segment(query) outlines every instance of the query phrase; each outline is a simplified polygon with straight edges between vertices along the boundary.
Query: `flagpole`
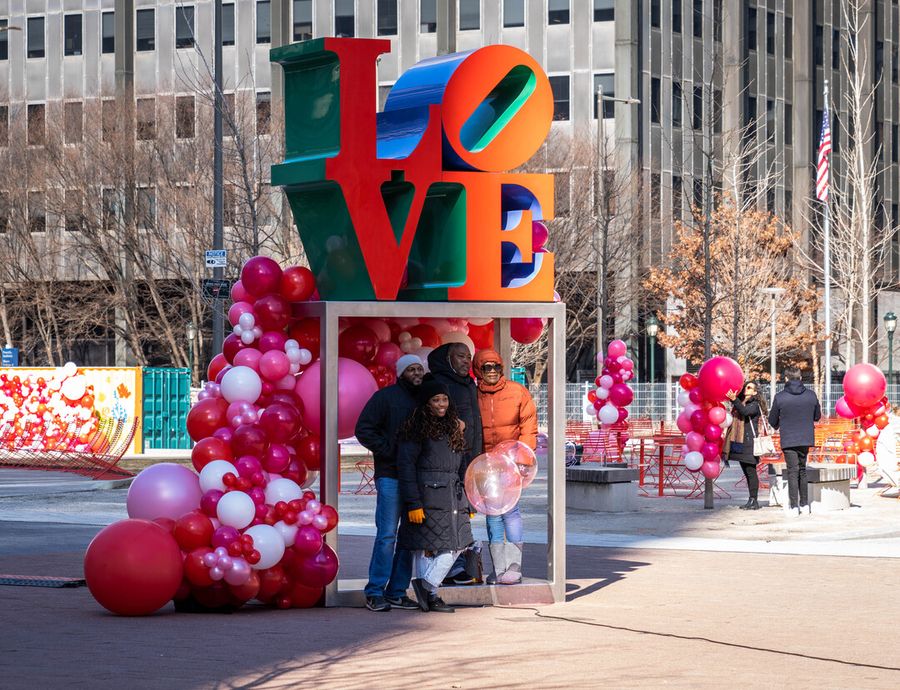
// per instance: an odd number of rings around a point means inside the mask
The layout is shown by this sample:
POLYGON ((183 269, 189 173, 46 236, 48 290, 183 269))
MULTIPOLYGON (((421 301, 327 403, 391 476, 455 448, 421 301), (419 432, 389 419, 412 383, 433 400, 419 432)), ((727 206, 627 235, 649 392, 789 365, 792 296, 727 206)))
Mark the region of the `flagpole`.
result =
MULTIPOLYGON (((825 415, 830 417, 832 412, 831 402, 831 307, 830 242, 830 217, 829 194, 823 202, 824 206, 824 235, 823 246, 824 296, 824 311, 825 331, 824 354, 825 383, 824 400, 825 415)), ((829 87, 827 78, 824 82, 824 98, 823 107, 830 120, 829 105, 829 87)))

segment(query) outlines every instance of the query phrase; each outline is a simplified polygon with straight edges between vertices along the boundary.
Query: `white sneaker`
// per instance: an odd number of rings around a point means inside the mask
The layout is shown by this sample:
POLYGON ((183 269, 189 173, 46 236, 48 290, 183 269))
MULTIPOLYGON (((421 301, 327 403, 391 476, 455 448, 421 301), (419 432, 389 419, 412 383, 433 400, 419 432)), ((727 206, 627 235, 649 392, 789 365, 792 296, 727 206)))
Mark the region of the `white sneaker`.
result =
POLYGON ((809 505, 801 506, 799 509, 800 513, 810 515, 811 513, 811 505, 807 504, 809 505))
POLYGON ((800 509, 796 508, 784 507, 784 513, 786 518, 795 518, 799 517, 800 513, 800 509))

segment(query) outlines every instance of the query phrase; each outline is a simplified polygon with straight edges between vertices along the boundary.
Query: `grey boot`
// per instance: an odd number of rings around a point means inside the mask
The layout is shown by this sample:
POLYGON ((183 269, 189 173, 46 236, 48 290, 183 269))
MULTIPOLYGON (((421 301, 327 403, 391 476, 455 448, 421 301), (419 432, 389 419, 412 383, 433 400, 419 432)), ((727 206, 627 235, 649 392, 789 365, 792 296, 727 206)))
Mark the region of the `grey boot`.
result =
POLYGON ((490 543, 489 546, 493 567, 492 573, 487 578, 487 584, 497 584, 499 576, 506 572, 507 564, 506 544, 502 542, 498 543, 490 543))
POLYGON ((514 544, 505 544, 506 554, 506 570, 498 576, 497 580, 498 584, 517 584, 521 582, 522 576, 521 572, 523 545, 521 542, 514 544))

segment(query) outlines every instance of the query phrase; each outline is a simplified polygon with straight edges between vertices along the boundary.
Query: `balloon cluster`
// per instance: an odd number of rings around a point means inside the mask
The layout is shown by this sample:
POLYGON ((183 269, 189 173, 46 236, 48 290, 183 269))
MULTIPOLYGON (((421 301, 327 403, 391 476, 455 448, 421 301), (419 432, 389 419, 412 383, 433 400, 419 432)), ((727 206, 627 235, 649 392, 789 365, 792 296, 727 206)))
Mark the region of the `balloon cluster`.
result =
POLYGON ((723 404, 730 392, 737 393, 743 388, 744 376, 739 364, 728 357, 713 357, 703 364, 696 376, 689 373, 682 375, 679 382, 682 389, 677 398, 682 410, 677 419, 677 426, 686 436, 681 455, 685 467, 692 472, 700 472, 707 478, 716 478, 720 472, 720 459, 725 440, 725 433, 732 423, 732 416, 723 404))
POLYGON ((859 465, 863 467, 869 467, 875 463, 876 442, 881 430, 890 424, 887 415, 890 403, 885 395, 887 383, 881 370, 870 364, 856 364, 846 372, 843 381, 844 395, 836 402, 835 409, 836 413, 843 418, 856 420, 858 427, 847 434, 843 442, 843 447, 848 456, 855 456, 859 465))
POLYGON ((634 392, 626 383, 634 377, 634 362, 628 357, 626 344, 620 340, 614 340, 608 344, 606 358, 599 354, 598 361, 604 362, 601 374, 596 380, 596 389, 587 393, 587 414, 596 417, 603 426, 608 427, 625 422, 628 416, 627 406, 633 402, 634 392))
POLYGON ((199 474, 178 464, 162 463, 144 469, 131 483, 126 501, 129 518, 103 529, 90 544, 85 555, 85 578, 92 594, 101 605, 120 615, 147 615, 171 600, 198 608, 238 608, 252 598, 284 608, 313 606, 320 600, 324 587, 335 578, 338 568, 337 554, 323 541, 323 535, 336 527, 339 518, 333 507, 320 503, 311 491, 304 492, 294 480, 264 470, 259 459, 245 455, 234 462, 218 459, 203 463, 199 474))
POLYGON ((95 392, 84 375, 78 373, 77 366, 70 361, 52 376, 34 375, 27 376, 0 374, 0 423, 3 429, 3 436, 19 450, 44 450, 58 448, 66 448, 81 452, 89 451, 92 443, 101 442, 97 437, 100 420, 95 410, 95 392))
POLYGON ((531 484, 537 474, 538 466, 535 452, 526 444, 519 441, 512 440, 499 443, 488 452, 480 455, 471 462, 466 471, 464 482, 465 491, 470 504, 479 512, 486 515, 501 515, 512 509, 519 501, 522 490, 531 484))

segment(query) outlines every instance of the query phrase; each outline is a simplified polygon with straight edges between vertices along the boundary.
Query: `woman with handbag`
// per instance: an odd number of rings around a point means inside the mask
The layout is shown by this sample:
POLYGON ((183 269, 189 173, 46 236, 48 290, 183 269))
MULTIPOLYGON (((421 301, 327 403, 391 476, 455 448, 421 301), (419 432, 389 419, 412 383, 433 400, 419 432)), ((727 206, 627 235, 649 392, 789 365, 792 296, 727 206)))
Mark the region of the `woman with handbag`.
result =
POLYGON ((752 382, 746 382, 740 392, 736 395, 732 390, 727 396, 732 402, 733 423, 730 430, 728 447, 726 451, 726 457, 739 462, 748 484, 749 496, 747 503, 739 508, 746 510, 758 510, 760 506, 758 500, 759 479, 757 472, 759 456, 755 454, 754 443, 761 434, 759 425, 763 424, 767 413, 764 400, 759 396, 757 385, 752 382))

